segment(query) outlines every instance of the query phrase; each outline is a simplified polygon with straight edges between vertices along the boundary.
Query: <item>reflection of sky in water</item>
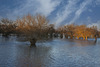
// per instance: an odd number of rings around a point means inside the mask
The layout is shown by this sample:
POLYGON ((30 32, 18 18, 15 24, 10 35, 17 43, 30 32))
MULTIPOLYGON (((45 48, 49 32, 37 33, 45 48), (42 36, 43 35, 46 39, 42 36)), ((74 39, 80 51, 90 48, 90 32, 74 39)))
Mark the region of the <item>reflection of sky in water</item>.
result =
POLYGON ((96 43, 92 40, 87 41, 79 40, 74 40, 60 39, 56 39, 45 41, 41 43, 41 42, 36 43, 37 47, 36 48, 34 47, 30 48, 29 46, 29 42, 22 42, 16 41, 16 37, 6 38, 0 36, 0 67, 100 67, 100 39, 98 39, 98 41, 96 43))

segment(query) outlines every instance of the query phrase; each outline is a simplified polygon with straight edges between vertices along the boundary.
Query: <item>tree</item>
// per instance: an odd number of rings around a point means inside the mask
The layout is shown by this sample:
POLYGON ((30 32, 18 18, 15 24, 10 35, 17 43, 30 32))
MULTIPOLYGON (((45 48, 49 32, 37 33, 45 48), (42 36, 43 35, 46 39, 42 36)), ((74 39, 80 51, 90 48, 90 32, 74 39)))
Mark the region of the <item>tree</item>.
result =
POLYGON ((54 24, 50 24, 49 26, 48 33, 50 36, 50 38, 53 37, 54 32, 55 34, 54 24))
POLYGON ((69 24, 71 25, 66 25, 65 27, 66 31, 65 29, 66 33, 65 35, 67 36, 70 36, 70 39, 73 39, 74 31, 75 27, 74 24, 69 24))
POLYGON ((92 26, 91 28, 90 26, 91 36, 93 39, 94 37, 96 41, 97 39, 97 38, 99 34, 99 33, 96 26, 92 26))
POLYGON ((65 35, 65 30, 64 26, 60 26, 62 27, 58 27, 56 30, 56 34, 57 32, 60 36, 60 38, 63 38, 64 33, 65 35))
POLYGON ((79 25, 81 26, 77 25, 75 28, 74 32, 74 36, 75 36, 79 39, 81 37, 85 40, 86 38, 86 41, 88 37, 91 38, 91 37, 97 39, 98 32, 96 27, 93 27, 89 28, 85 26, 87 25, 79 25))
POLYGON ((12 20, 6 19, 8 18, 3 18, 1 21, 0 27, 1 33, 5 36, 11 35, 10 34, 15 32, 15 29, 16 27, 12 20))
POLYGON ((74 36, 75 36, 79 39, 81 36, 85 41, 86 34, 88 34, 88 32, 86 26, 87 25, 79 25, 81 26, 77 25, 75 28, 74 32, 74 36))
POLYGON ((26 40, 30 41, 31 45, 35 45, 36 41, 39 40, 47 38, 46 35, 48 35, 48 31, 49 27, 48 23, 49 21, 45 18, 47 17, 39 15, 32 17, 34 16, 28 15, 26 16, 25 16, 21 19, 17 19, 16 24, 17 22, 17 28, 16 28, 18 32, 21 32, 19 34, 24 36, 26 39, 26 40))

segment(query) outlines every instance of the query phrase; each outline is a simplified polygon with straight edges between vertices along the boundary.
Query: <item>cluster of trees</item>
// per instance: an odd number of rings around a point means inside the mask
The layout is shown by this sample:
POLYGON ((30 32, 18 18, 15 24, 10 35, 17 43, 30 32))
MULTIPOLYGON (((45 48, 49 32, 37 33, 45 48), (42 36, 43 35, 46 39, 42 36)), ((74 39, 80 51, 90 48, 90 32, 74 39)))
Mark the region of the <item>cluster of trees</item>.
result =
POLYGON ((65 35, 65 38, 71 38, 71 39, 75 38, 80 39, 78 38, 83 38, 84 40, 86 39, 87 41, 87 38, 93 38, 97 39, 97 37, 100 37, 100 31, 97 30, 97 27, 93 26, 94 27, 90 27, 90 28, 85 25, 76 25, 72 24, 63 26, 56 29, 55 28, 54 24, 49 24, 49 20, 44 16, 39 15, 39 14, 36 16, 32 16, 28 14, 28 15, 21 17, 23 18, 19 18, 15 21, 12 21, 8 19, 2 19, 0 23, 0 33, 4 36, 9 36, 11 34, 15 34, 21 37, 25 37, 26 39, 26 40, 30 41, 31 44, 35 45, 36 41, 40 39, 45 39, 54 37, 58 37, 63 38, 65 35))
POLYGON ((87 40, 89 38, 95 38, 96 41, 98 36, 99 37, 100 35, 100 31, 98 31, 96 26, 90 27, 85 26, 87 25, 79 25, 69 24, 71 25, 66 25, 62 27, 59 28, 61 28, 61 32, 64 34, 66 38, 75 39, 73 38, 78 39, 83 38, 81 39, 87 40))
POLYGON ((8 36, 12 34, 15 34, 20 37, 24 37, 26 39, 24 40, 30 41, 30 43, 34 45, 36 42, 38 40, 50 38, 54 35, 51 35, 54 33, 55 29, 54 30, 54 25, 53 24, 49 24, 49 20, 44 16, 39 15, 39 14, 36 16, 32 16, 28 14, 28 15, 21 17, 23 18, 19 18, 15 21, 12 21, 8 19, 3 18, 0 23, 0 32, 2 35, 7 37, 8 36))

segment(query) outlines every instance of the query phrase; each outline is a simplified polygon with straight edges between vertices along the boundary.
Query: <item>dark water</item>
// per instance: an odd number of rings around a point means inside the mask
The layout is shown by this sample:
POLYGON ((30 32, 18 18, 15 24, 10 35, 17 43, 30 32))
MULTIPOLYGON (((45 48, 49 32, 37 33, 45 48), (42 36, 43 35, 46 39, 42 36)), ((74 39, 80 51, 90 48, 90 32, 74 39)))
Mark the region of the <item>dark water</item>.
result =
POLYGON ((13 36, 9 38, 5 38, 1 36, 0 37, 0 67, 100 67, 100 38, 95 44, 94 40, 85 41, 79 40, 73 40, 61 39, 57 39, 49 40, 44 42, 40 42, 36 43, 37 47, 31 47, 30 49, 29 44, 31 43, 27 42, 22 42, 16 41, 16 37, 13 36))

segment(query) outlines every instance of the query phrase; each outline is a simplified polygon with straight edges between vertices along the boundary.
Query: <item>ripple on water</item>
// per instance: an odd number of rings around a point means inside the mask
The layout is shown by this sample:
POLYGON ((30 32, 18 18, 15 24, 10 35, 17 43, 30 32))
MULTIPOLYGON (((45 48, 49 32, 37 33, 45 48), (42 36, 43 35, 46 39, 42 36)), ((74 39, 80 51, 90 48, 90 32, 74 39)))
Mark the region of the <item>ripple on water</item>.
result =
POLYGON ((76 40, 57 39, 49 40, 51 41, 40 42, 36 43, 37 47, 31 47, 30 49, 29 44, 31 43, 27 42, 22 42, 16 41, 16 37, 12 37, 7 39, 0 36, 0 67, 100 67, 100 39, 98 39, 97 43, 93 44, 91 44, 90 40, 89 42, 76 40))

